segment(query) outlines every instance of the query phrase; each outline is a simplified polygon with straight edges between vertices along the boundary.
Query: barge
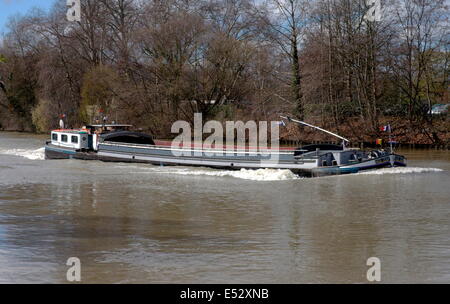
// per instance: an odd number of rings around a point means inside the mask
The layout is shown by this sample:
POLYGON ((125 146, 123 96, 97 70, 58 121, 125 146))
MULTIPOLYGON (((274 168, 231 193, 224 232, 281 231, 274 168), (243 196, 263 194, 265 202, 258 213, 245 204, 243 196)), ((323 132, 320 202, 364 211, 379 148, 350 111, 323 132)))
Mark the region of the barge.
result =
POLYGON ((254 149, 239 149, 227 147, 206 148, 201 145, 179 146, 154 141, 151 136, 143 133, 130 131, 132 126, 115 124, 107 125, 92 125, 79 129, 61 129, 52 131, 51 140, 46 142, 45 151, 46 159, 68 159, 95 160, 107 162, 118 162, 147 163, 160 166, 192 166, 231 170, 250 169, 271 169, 290 170, 297 175, 312 177, 343 174, 357 173, 363 170, 391 167, 406 166, 406 158, 391 151, 380 150, 364 151, 346 147, 347 139, 323 129, 286 117, 282 117, 290 122, 299 123, 315 128, 337 137, 343 140, 342 145, 309 145, 294 149, 268 149, 264 150, 254 149))

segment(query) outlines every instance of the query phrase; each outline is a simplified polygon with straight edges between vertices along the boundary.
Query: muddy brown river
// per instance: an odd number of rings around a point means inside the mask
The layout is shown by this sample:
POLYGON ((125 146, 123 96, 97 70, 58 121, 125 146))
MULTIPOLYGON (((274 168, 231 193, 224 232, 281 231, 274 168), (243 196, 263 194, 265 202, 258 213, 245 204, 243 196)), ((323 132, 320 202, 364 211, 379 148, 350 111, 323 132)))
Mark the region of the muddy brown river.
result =
POLYGON ((367 283, 367 259, 377 257, 381 262, 381 278, 383 283, 450 283, 450 151, 398 151, 409 158, 409 167, 367 172, 354 175, 307 179, 298 178, 288 171, 261 170, 257 171, 224 171, 199 168, 171 167, 72 160, 45 161, 43 147, 46 137, 15 133, 0 133, 0 283, 67 283, 67 259, 77 257, 81 262, 81 278, 83 283, 367 283))

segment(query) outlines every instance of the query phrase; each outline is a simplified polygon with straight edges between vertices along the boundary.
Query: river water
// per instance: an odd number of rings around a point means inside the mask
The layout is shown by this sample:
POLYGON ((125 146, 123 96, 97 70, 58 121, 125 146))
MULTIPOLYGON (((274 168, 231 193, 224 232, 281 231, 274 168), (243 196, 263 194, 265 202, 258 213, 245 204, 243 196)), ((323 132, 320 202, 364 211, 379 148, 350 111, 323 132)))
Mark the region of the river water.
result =
POLYGON ((367 283, 368 258, 377 257, 381 262, 381 278, 383 283, 450 283, 450 153, 445 151, 400 151, 409 158, 409 168, 390 169, 353 175, 308 179, 297 178, 288 171, 261 170, 232 172, 206 169, 81 161, 77 160, 45 161, 43 147, 46 137, 14 133, 0 133, 0 283, 66 283, 67 259, 75 256, 81 260, 81 278, 83 283, 367 283))

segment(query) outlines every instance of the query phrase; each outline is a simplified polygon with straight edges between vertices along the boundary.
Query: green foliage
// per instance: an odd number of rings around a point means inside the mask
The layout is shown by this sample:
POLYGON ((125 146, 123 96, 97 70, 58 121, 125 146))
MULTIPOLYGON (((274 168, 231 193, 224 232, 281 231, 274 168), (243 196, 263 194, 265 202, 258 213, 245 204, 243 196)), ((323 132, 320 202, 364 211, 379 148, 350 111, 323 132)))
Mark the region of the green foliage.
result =
POLYGON ((7 106, 12 114, 16 116, 16 121, 17 125, 24 129, 34 128, 31 123, 31 110, 36 102, 35 88, 34 87, 35 84, 33 80, 28 78, 25 74, 18 73, 16 74, 11 74, 8 78, 4 86, 4 90, 3 92, 6 98, 7 106))
POLYGON ((35 128, 37 132, 46 132, 50 130, 52 126, 51 123, 53 117, 51 117, 53 111, 51 102, 48 100, 44 99, 39 101, 37 105, 32 111, 32 121, 35 128))

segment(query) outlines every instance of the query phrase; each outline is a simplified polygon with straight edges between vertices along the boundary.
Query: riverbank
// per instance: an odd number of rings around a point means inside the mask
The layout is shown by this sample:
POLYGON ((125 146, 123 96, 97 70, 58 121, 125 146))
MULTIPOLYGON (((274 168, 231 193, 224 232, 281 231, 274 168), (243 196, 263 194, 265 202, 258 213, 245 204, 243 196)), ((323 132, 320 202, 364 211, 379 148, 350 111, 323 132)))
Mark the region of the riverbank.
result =
MULTIPOLYGON (((397 149, 422 149, 445 150, 450 150, 450 123, 446 122, 439 127, 447 131, 439 131, 437 134, 441 142, 439 143, 433 143, 431 138, 416 128, 409 127, 405 124, 397 123, 391 124, 392 130, 392 138, 395 143, 394 146, 397 149)), ((325 134, 306 128, 300 128, 296 125, 288 125, 287 127, 280 130, 280 146, 297 147, 310 144, 342 144, 334 140, 325 134)), ((337 132, 330 125, 329 129, 340 134, 345 137, 351 140, 350 146, 361 148, 379 148, 380 146, 376 144, 376 139, 383 139, 383 146, 388 146, 389 140, 389 134, 385 132, 369 132, 357 134, 357 130, 363 130, 363 126, 359 123, 344 123, 337 132)), ((35 132, 16 130, 4 130, 0 129, 0 132, 10 133, 27 134, 40 136, 44 139, 48 136, 49 132, 35 132)), ((157 139, 169 141, 173 139, 167 136, 164 138, 157 139)), ((151 134, 151 132, 143 130, 146 133, 151 134)), ((386 125, 391 122, 385 121, 386 125)))
MULTIPOLYGON (((415 149, 450 149, 450 122, 449 117, 436 118, 433 122, 427 125, 412 124, 403 119, 392 117, 385 117, 380 119, 379 126, 391 126, 392 133, 381 131, 380 128, 374 129, 367 128, 367 122, 361 119, 349 119, 345 121, 336 128, 329 122, 322 123, 318 121, 312 123, 337 133, 349 139, 352 145, 360 148, 369 147, 379 147, 376 143, 377 139, 381 139, 384 145, 389 145, 390 137, 397 147, 415 149)), ((281 142, 291 145, 298 145, 310 143, 341 143, 334 141, 330 141, 330 137, 327 135, 308 128, 300 128, 295 125, 288 125, 281 133, 281 142)))

